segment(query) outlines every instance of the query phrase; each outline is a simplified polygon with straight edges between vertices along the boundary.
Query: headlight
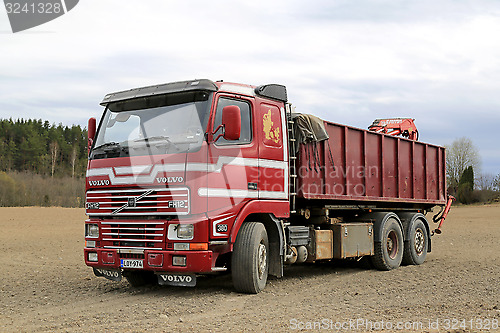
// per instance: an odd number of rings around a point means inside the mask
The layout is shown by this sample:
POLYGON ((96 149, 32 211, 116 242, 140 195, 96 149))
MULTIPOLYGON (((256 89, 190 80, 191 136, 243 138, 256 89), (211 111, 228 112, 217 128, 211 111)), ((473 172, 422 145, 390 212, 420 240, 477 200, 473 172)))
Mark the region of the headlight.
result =
POLYGON ((86 224, 85 227, 85 237, 98 238, 99 236, 99 228, 98 224, 86 224))
POLYGON ((194 234, 194 228, 193 224, 179 224, 177 228, 177 237, 180 239, 192 239, 194 234))
POLYGON ((194 225, 192 224, 169 224, 167 238, 170 240, 189 240, 193 239, 194 233, 194 225))

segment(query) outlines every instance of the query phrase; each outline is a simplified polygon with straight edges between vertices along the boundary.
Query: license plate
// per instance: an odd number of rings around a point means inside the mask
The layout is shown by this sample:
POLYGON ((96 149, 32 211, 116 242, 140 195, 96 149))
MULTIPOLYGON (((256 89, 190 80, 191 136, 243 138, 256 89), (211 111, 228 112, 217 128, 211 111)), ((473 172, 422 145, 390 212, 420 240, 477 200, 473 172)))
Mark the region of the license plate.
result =
POLYGON ((121 267, 124 268, 143 268, 143 260, 133 259, 121 259, 121 267))
POLYGON ((162 274, 158 274, 158 282, 160 285, 183 286, 187 286, 192 287, 196 286, 196 277, 193 273, 193 275, 189 274, 185 275, 177 274, 172 274, 160 273, 162 274))

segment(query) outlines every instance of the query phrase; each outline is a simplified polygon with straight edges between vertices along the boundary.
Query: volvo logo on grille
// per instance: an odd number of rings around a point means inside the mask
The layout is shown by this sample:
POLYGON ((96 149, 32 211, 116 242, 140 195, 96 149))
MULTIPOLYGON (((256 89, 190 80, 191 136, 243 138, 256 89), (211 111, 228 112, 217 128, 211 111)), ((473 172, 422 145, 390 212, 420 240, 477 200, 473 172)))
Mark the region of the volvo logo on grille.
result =
POLYGON ((153 190, 148 190, 139 196, 135 197, 128 197, 127 199, 127 203, 119 208, 115 210, 110 214, 113 215, 114 215, 120 212, 125 209, 132 207, 136 207, 136 203, 140 200, 153 192, 153 190))

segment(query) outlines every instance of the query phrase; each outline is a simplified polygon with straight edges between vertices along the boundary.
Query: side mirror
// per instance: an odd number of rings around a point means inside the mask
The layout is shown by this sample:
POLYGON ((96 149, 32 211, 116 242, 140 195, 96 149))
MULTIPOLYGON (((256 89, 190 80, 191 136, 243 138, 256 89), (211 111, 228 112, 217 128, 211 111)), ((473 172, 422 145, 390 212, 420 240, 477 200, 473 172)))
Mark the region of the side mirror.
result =
POLYGON ((223 137, 227 140, 237 140, 240 138, 241 130, 241 115, 240 108, 234 105, 230 105, 223 108, 222 113, 222 124, 224 127, 224 132, 223 137))
POLYGON ((90 153, 90 150, 93 143, 96 132, 96 119, 93 117, 89 119, 88 124, 88 153, 90 153))

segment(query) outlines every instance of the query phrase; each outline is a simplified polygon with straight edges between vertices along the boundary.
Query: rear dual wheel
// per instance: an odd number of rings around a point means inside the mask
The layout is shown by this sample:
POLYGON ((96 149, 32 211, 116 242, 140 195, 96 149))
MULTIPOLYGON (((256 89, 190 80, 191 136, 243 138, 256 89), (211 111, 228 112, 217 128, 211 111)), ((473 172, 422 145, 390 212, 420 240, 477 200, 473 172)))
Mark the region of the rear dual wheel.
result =
POLYGON ((402 262, 404 247, 403 237, 401 227, 398 221, 395 217, 390 217, 386 219, 381 228, 381 241, 374 241, 374 256, 371 257, 371 261, 374 267, 380 270, 390 270, 398 268, 402 262))
POLYGON ((428 244, 429 240, 427 230, 422 220, 416 219, 409 227, 409 236, 408 240, 404 244, 404 252, 403 259, 402 263, 408 265, 420 265, 425 261, 428 250, 428 244))

